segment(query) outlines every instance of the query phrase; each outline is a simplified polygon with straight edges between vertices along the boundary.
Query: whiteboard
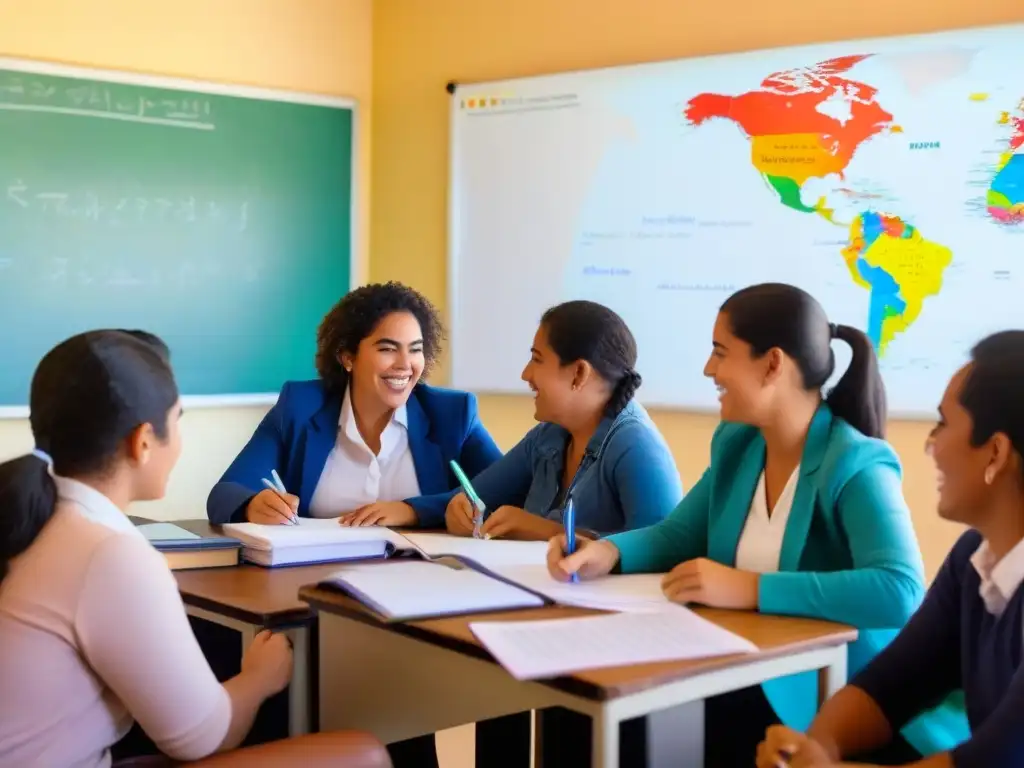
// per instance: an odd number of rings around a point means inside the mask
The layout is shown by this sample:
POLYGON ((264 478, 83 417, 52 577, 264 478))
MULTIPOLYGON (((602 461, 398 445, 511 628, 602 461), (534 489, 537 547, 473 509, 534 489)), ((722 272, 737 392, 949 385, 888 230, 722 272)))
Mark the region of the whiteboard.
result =
MULTIPOLYGON (((877 347, 893 416, 915 418, 933 414, 946 382, 977 340, 996 329, 1024 326, 1024 84, 1024 24, 707 57, 457 87, 452 97, 449 208, 449 292, 454 386, 481 392, 525 393, 519 377, 538 321, 545 308, 576 297, 596 300, 620 312, 638 338, 642 403, 696 410, 717 410, 717 392, 702 375, 717 309, 733 291, 750 284, 776 280, 802 286, 822 302, 832 321, 864 328, 877 347)), ((840 372, 850 357, 848 347, 835 343, 840 372)))

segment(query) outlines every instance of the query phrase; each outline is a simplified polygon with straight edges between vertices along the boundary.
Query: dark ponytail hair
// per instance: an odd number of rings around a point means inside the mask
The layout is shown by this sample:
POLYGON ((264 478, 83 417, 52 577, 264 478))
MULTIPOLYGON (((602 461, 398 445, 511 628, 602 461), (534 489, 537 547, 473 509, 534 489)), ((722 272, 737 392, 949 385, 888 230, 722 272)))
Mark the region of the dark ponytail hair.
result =
POLYGON ((549 344, 564 366, 583 360, 588 362, 613 389, 606 410, 608 415, 615 417, 629 404, 642 383, 642 378, 634 369, 637 358, 637 347, 635 338, 622 318, 609 308, 591 301, 577 300, 558 305, 546 311, 542 317, 541 324, 546 330, 549 344))
POLYGON ((755 356, 763 355, 773 348, 779 348, 797 364, 806 390, 821 390, 835 371, 835 359, 831 344, 832 339, 842 340, 851 347, 852 357, 848 369, 825 399, 833 413, 869 437, 884 438, 887 416, 886 394, 874 348, 866 334, 851 326, 830 324, 823 308, 810 294, 792 285, 776 283, 766 283, 747 287, 733 294, 722 306, 720 311, 728 316, 733 335, 750 345, 755 356))
POLYGON ((106 330, 83 333, 66 340, 47 353, 39 364, 32 379, 30 395, 30 424, 37 448, 32 454, 0 464, 0 582, 7 574, 11 561, 30 547, 55 512, 57 490, 50 472, 73 478, 95 476, 109 469, 124 441, 140 425, 151 424, 158 439, 166 438, 168 413, 178 400, 178 390, 168 363, 159 346, 124 331, 106 330))

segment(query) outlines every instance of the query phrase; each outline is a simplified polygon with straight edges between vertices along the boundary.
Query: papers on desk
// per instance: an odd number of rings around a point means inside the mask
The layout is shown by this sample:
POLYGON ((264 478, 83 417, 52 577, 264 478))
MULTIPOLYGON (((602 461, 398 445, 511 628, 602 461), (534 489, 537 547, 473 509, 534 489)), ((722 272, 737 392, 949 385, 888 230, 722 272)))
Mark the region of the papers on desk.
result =
POLYGON ((492 571, 502 568, 517 566, 530 566, 542 568, 546 574, 546 555, 548 546, 546 541, 487 540, 453 536, 446 534, 426 533, 420 534, 406 533, 404 539, 426 557, 451 556, 470 561, 492 571))
POLYGON ((672 604, 665 598, 661 588, 662 574, 645 574, 613 575, 577 583, 565 583, 554 580, 548 572, 546 565, 515 564, 511 565, 498 564, 490 569, 502 577, 547 597, 556 603, 569 606, 619 612, 642 612, 659 611, 672 604))
POLYGON ((337 519, 299 518, 298 525, 292 526, 263 525, 251 523, 228 524, 223 526, 224 534, 240 540, 243 546, 243 557, 250 562, 265 566, 276 566, 380 558, 387 557, 398 549, 411 546, 401 535, 383 527, 356 528, 341 526, 337 519))
POLYGON ((420 560, 397 560, 387 563, 367 563, 344 566, 323 583, 343 590, 390 621, 409 621, 424 618, 544 606, 544 599, 521 588, 504 582, 456 562, 446 565, 436 562, 420 560))
POLYGON ((752 643, 702 618, 683 606, 669 605, 660 610, 640 613, 623 613, 588 617, 531 621, 495 622, 472 622, 469 628, 483 645, 512 676, 519 680, 549 678, 592 669, 711 657, 754 652, 758 649, 752 643))

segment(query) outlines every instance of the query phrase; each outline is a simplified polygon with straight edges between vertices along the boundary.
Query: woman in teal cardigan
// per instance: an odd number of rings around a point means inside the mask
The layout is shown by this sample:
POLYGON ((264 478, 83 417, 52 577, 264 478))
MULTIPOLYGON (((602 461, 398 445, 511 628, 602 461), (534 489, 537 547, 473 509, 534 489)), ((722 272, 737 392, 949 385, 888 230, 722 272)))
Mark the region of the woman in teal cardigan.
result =
MULTIPOLYGON (((860 330, 829 323, 821 305, 804 291, 786 284, 760 284, 737 292, 724 303, 714 326, 712 352, 704 371, 719 389, 722 421, 712 440, 710 468, 674 511, 661 523, 582 544, 575 554, 565 557, 562 537, 552 541, 548 564, 555 578, 566 579, 575 571, 585 578, 612 572, 665 572, 664 593, 676 602, 824 619, 853 625, 861 631, 850 647, 848 669, 855 674, 893 638, 920 604, 924 591, 922 560, 901 488, 901 468, 895 452, 883 439, 886 416, 885 394, 872 344, 860 330), (833 339, 845 341, 854 352, 848 369, 826 398, 820 392, 834 370, 833 339)), ((806 672, 706 701, 706 766, 752 765, 764 727, 779 722, 804 730, 816 711, 816 677, 806 672)), ((881 754, 866 756, 875 765, 900 764, 956 744, 967 731, 963 712, 952 704, 929 711, 903 729, 902 737, 881 754)))

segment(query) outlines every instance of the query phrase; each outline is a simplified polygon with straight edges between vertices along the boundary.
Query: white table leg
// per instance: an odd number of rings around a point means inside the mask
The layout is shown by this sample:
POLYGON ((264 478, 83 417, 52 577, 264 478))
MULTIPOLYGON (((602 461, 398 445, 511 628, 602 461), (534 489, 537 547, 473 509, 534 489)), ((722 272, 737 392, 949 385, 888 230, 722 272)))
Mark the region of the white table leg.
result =
POLYGON ((619 764, 619 720, 613 717, 606 707, 602 707, 600 714, 592 718, 593 725, 592 744, 592 768, 616 768, 619 764))
POLYGON ((837 693, 847 682, 847 666, 848 654, 846 646, 842 646, 834 650, 830 664, 818 670, 818 703, 819 709, 826 701, 837 693))
MULTIPOLYGON (((282 629, 292 642, 293 648, 293 668, 292 677, 289 687, 289 735, 294 736, 315 732, 311 717, 310 670, 311 655, 310 650, 310 635, 308 626, 300 625, 282 629)), ((190 615, 225 627, 237 631, 240 636, 241 653, 244 653, 256 636, 264 627, 252 624, 218 614, 212 611, 186 605, 186 612, 190 615)))

